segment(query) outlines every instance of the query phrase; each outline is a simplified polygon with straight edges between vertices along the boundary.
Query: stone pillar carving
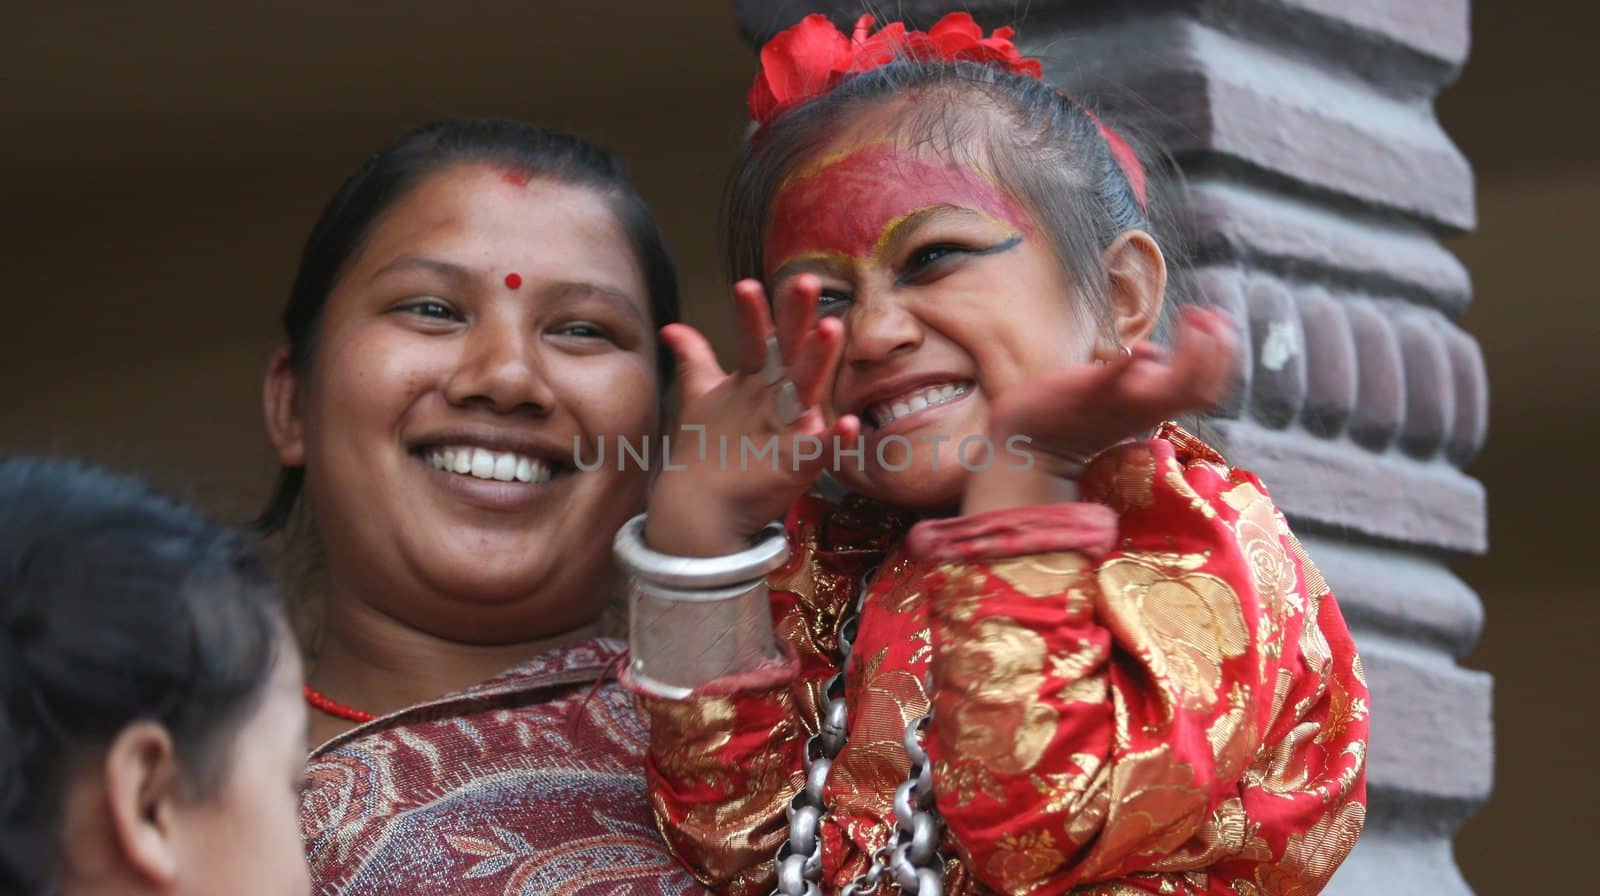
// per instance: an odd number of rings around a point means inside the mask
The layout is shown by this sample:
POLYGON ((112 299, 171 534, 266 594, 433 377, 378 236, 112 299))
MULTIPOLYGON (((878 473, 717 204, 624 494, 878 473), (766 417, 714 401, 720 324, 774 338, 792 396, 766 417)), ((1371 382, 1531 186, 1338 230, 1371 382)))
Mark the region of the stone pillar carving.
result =
MULTIPOLYGON (((1489 676, 1456 665, 1480 633, 1481 607, 1476 595, 1445 567, 1445 558, 1486 549, 1484 488, 1461 472, 1483 442, 1487 419, 1486 378, 1477 342, 1454 323, 1471 299, 1469 274, 1437 239, 1475 225, 1471 168, 1433 117, 1432 99, 1458 72, 1468 49, 1466 0, 903 0, 880 5, 924 26, 946 11, 966 8, 988 27, 1015 22, 1020 10, 1023 48, 1046 60, 1046 77, 1078 96, 1116 84, 1101 104, 1160 137, 1187 171, 1194 205, 1197 286, 1204 299, 1228 308, 1250 330, 1239 394, 1218 423, 1229 458, 1262 474, 1333 586, 1357 635, 1374 697, 1369 819, 1363 841, 1329 887, 1334 894, 1469 893, 1451 855, 1450 837, 1489 793, 1492 770, 1489 676)), ((757 43, 809 12, 822 11, 846 26, 862 9, 859 0, 738 0, 738 21, 747 38, 757 43)))

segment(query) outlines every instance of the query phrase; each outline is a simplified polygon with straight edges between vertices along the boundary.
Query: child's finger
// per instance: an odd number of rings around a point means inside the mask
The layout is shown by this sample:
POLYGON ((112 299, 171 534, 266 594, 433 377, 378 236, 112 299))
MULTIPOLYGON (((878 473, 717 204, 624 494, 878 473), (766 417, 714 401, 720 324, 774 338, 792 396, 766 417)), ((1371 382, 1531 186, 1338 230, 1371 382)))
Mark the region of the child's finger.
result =
POLYGON ((831 427, 825 425, 819 408, 807 412, 806 424, 816 423, 817 437, 822 446, 819 458, 808 459, 798 465, 798 473, 807 480, 813 479, 832 463, 835 458, 834 451, 835 444, 848 447, 854 445, 860 434, 860 422, 858 417, 849 414, 841 416, 831 427))
POLYGON ((677 360, 678 375, 684 395, 689 398, 698 397, 716 386, 725 376, 710 344, 698 331, 688 325, 674 323, 662 328, 660 332, 661 341, 672 351, 677 360))
POLYGON ((1214 406, 1227 397, 1228 391, 1232 387, 1238 361, 1238 344, 1229 328, 1222 328, 1211 333, 1211 343, 1208 347, 1202 374, 1196 387, 1206 404, 1214 406))
POLYGON ((747 279, 738 282, 733 286, 735 318, 738 342, 739 360, 738 371, 746 376, 760 373, 766 361, 768 339, 772 334, 773 327, 764 289, 759 281, 747 279))
POLYGON ((784 364, 793 365, 800 356, 802 344, 812 327, 821 292, 821 282, 814 274, 802 274, 790 279, 780 287, 773 303, 777 334, 784 364))
POLYGON ((790 377, 795 382, 802 404, 807 407, 817 405, 832 377, 843 350, 843 326, 835 319, 829 318, 818 322, 817 326, 807 333, 801 347, 799 357, 790 369, 790 377))

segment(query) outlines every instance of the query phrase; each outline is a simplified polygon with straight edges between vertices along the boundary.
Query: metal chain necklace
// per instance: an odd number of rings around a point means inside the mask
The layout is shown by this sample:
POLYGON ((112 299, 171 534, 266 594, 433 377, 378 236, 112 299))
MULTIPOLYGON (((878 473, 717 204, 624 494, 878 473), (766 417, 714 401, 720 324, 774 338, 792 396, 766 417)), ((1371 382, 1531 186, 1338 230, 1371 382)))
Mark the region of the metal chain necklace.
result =
MULTIPOLYGON (((821 729, 806 741, 806 781, 790 802, 786 812, 790 823, 789 838, 780 848, 775 859, 780 896, 821 896, 822 865, 821 819, 827 810, 823 793, 834 762, 846 742, 848 707, 845 698, 845 684, 866 595, 877 571, 876 566, 864 576, 854 602, 841 623, 838 640, 839 672, 826 683, 821 729)), ((854 878, 842 891, 843 896, 862 896, 878 892, 886 883, 914 896, 943 896, 943 859, 937 852, 941 823, 934 805, 931 766, 921 741, 932 715, 931 710, 906 726, 903 743, 911 762, 908 777, 897 789, 894 798, 895 830, 889 841, 870 854, 868 870, 854 878)), ((931 697, 931 681, 924 684, 931 697)))

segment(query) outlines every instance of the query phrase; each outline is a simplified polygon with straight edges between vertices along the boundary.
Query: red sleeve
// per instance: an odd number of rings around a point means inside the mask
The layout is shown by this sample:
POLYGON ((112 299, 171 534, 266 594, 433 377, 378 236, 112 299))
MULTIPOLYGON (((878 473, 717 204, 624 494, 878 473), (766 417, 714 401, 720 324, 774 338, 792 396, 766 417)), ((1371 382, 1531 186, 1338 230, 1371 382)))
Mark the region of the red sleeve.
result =
POLYGON ((1084 494, 1116 513, 1116 539, 1104 553, 1090 540, 1076 550, 1052 550, 1017 534, 1038 531, 1038 509, 919 524, 911 542, 925 560, 923 592, 932 600, 933 719, 929 740, 939 810, 965 862, 978 881, 1004 892, 1055 894, 1093 885, 1108 892, 1315 893, 1352 847, 1363 820, 1367 695, 1356 654, 1333 597, 1255 477, 1225 465, 1210 449, 1174 430, 1163 438, 1121 446, 1099 459, 1083 479, 1084 494))
POLYGON ((806 732, 816 729, 821 687, 835 672, 837 618, 854 595, 859 579, 821 571, 816 560, 817 528, 829 509, 827 503, 808 497, 799 501, 787 520, 792 558, 769 577, 774 625, 789 660, 746 676, 717 680, 684 700, 664 700, 639 692, 650 719, 648 786, 658 825, 672 850, 700 880, 723 894, 766 894, 774 888, 773 857, 789 831, 785 808, 803 781, 806 732))

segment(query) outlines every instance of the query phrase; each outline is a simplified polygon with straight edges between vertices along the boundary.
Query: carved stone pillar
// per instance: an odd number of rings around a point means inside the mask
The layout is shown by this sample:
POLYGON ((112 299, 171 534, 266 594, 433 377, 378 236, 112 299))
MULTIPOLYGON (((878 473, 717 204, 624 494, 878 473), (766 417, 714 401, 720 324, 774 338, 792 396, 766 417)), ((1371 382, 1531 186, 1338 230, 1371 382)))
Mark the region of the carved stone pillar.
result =
MULTIPOLYGON (((1452 834, 1489 794, 1492 771, 1490 677, 1455 663, 1477 638, 1482 620, 1478 597, 1445 567, 1445 558, 1486 548, 1484 489, 1460 470, 1479 450, 1487 425, 1487 383, 1477 343, 1454 323, 1471 299, 1469 274, 1437 239, 1474 226, 1472 170, 1433 117, 1432 98, 1459 72, 1468 48, 1468 0, 903 0, 879 6, 924 26, 946 11, 965 8, 990 27, 1020 21, 1022 47, 1045 60, 1047 78, 1079 97, 1113 84, 1102 105, 1159 137, 1184 166, 1195 206, 1196 283, 1205 299, 1229 309, 1250 331, 1238 396, 1219 422, 1225 453, 1264 478, 1331 584, 1357 636, 1373 694, 1369 819, 1362 842, 1329 887, 1334 894, 1470 893, 1450 854, 1452 834)), ((859 0, 738 0, 739 25, 757 43, 809 12, 822 11, 845 26, 861 11, 859 0)))

